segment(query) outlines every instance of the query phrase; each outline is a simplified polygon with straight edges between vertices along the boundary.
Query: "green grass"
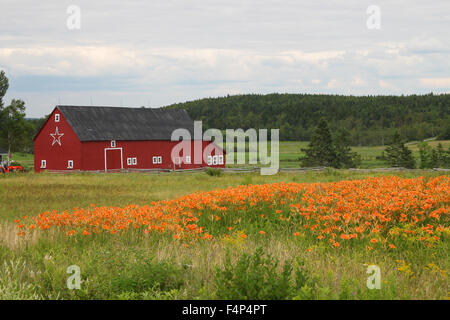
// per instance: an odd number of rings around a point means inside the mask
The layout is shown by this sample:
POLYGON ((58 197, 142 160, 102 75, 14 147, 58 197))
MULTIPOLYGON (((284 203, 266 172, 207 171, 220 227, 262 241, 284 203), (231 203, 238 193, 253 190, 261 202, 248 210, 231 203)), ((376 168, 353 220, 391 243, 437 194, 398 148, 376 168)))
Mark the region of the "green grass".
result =
MULTIPOLYGON (((33 238, 26 242, 19 241, 12 221, 25 215, 35 215, 47 210, 61 211, 77 207, 86 208, 92 203, 98 206, 124 206, 128 204, 147 204, 155 200, 171 199, 200 190, 209 190, 244 184, 258 184, 276 182, 324 182, 387 175, 394 173, 364 173, 341 170, 292 174, 283 173, 271 176, 263 176, 256 174, 225 174, 221 176, 211 176, 204 173, 122 174, 80 174, 58 175, 32 173, 0 176, 0 299, 202 299, 225 298, 348 299, 447 299, 448 280, 440 273, 426 268, 430 262, 446 272, 449 268, 448 248, 415 248, 394 252, 368 252, 363 248, 335 250, 315 245, 307 239, 300 237, 294 240, 286 235, 250 236, 244 240, 237 231, 229 240, 194 243, 187 247, 165 236, 155 236, 146 238, 130 236, 92 239, 80 237, 72 239, 52 234, 46 237, 33 238), (382 291, 366 289, 366 264, 377 263, 382 269, 382 291), (67 269, 69 265, 78 265, 81 270, 82 281, 80 290, 69 290, 66 285, 67 269), (398 270, 398 259, 409 265, 414 276, 398 270), (272 284, 275 289, 267 291, 261 289, 261 283, 272 284), (283 276, 283 268, 293 268, 292 274, 283 276), (294 272, 303 272, 301 277, 294 272)), ((418 170, 395 174, 402 177, 437 176, 435 172, 418 170)), ((295 149, 293 142, 289 147, 295 149)))
MULTIPOLYGON (((281 140, 279 153, 280 155, 280 167, 301 167, 300 157, 304 156, 304 153, 300 150, 307 147, 308 142, 282 141, 281 140)), ((352 151, 356 152, 361 155, 362 162, 360 166, 362 168, 381 168, 390 167, 383 161, 376 158, 382 154, 382 153, 385 148, 384 146, 363 146, 359 147, 352 147, 352 151)), ((408 148, 410 148, 417 163, 418 163, 419 159, 418 142, 408 143, 408 148)), ((450 146, 450 140, 443 140, 441 141, 429 141, 428 144, 434 148, 440 143, 441 143, 446 151, 450 146)), ((248 161, 248 146, 245 153, 246 161, 248 161)), ((236 164, 232 165, 230 163, 229 167, 237 166, 236 164)), ((227 162, 231 163, 230 158, 227 158, 227 162)), ((270 149, 270 143, 268 143, 269 151, 270 149)), ((237 159, 237 153, 234 158, 237 159)))
MULTIPOLYGON (((280 167, 288 168, 301 166, 301 162, 298 159, 305 154, 300 150, 307 147, 308 142, 287 141, 280 141, 280 167)), ((352 150, 361 155, 362 162, 360 168, 374 168, 389 167, 383 160, 376 159, 377 156, 380 156, 385 147, 381 146, 363 146, 359 147, 352 147, 352 150)), ((26 170, 32 171, 34 166, 33 155, 22 153, 15 153, 12 158, 22 164, 26 170)), ((408 146, 412 151, 417 162, 419 161, 418 142, 409 142, 408 146)), ((440 143, 441 143, 446 151, 450 146, 450 140, 443 140, 441 141, 429 141, 428 144, 434 148, 440 143)), ((248 164, 248 145, 247 147, 247 151, 244 152, 246 161, 248 164)), ((243 165, 232 164, 227 166, 231 167, 241 166, 243 165)), ((227 162, 230 163, 231 158, 227 157, 227 162)), ((240 152, 235 153, 235 160, 237 156, 240 152)), ((268 146, 270 153, 270 143, 269 141, 268 146)), ((254 166, 247 164, 245 166, 254 166)))

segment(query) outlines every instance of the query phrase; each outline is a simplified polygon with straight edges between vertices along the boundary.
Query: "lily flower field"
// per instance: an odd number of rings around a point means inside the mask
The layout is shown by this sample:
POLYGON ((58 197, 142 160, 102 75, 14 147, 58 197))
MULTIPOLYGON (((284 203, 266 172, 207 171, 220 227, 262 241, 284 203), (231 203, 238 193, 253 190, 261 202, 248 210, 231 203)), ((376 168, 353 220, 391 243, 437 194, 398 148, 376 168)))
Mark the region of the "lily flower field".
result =
MULTIPOLYGON (((91 204, 64 210, 49 210, 14 218, 15 246, 1 245, 4 259, 3 280, 7 277, 4 270, 20 273, 18 286, 27 285, 32 298, 171 299, 447 299, 448 242, 450 234, 450 177, 436 175, 405 177, 387 175, 326 182, 304 182, 282 181, 256 184, 250 183, 194 192, 169 199, 112 206, 91 204), (64 265, 78 265, 83 272, 81 290, 66 290, 64 265), (382 275, 382 289, 370 290, 366 285, 366 269, 368 265, 379 265, 382 275), (275 285, 277 293, 263 289, 275 285)), ((236 178, 218 177, 223 180, 236 178)))

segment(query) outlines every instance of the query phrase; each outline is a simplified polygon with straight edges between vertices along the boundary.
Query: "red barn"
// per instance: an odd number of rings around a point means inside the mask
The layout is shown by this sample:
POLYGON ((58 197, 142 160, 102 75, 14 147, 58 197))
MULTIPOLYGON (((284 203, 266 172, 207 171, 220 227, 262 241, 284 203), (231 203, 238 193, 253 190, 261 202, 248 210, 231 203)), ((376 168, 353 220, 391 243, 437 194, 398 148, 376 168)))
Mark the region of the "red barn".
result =
POLYGON ((34 139, 34 164, 35 172, 40 172, 44 170, 55 171, 98 171, 152 169, 189 169, 205 167, 225 167, 224 151, 212 142, 203 140, 195 142, 193 133, 194 129, 194 123, 185 110, 142 108, 67 106, 56 106, 43 126, 34 139), (179 157, 172 158, 172 150, 180 141, 171 141, 172 131, 184 127, 190 134, 193 140, 182 142, 191 146, 182 151, 179 157), (195 158, 195 146, 201 146, 202 152, 207 148, 209 154, 195 158))

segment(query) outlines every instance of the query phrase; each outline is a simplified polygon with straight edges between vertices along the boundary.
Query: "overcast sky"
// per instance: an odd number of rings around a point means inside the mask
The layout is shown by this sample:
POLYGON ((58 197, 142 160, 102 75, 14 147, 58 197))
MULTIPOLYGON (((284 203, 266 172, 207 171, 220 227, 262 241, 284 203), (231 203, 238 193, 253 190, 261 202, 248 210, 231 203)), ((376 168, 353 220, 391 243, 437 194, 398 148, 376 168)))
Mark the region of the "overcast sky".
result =
POLYGON ((50 112, 56 104, 75 105, 148 106, 157 107, 193 99, 243 93, 325 93, 363 95, 376 94, 450 93, 450 1, 446 0, 307 0, 276 1, 272 0, 108 0, 71 1, 59 0, 0 0, 0 68, 6 71, 11 83, 6 99, 21 98, 26 102, 28 117, 41 117, 50 112), (373 4, 381 9, 381 29, 369 29, 366 24, 370 16, 366 11, 373 4), (80 29, 69 29, 66 21, 74 16, 66 11, 70 5, 77 5, 81 11, 80 29))

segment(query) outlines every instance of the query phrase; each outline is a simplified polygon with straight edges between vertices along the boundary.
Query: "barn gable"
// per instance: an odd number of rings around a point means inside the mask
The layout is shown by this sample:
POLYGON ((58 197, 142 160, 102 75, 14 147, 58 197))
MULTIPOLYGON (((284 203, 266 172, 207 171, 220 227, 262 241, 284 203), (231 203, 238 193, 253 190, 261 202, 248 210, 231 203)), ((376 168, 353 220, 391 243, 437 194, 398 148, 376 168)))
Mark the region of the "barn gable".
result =
POLYGON ((171 135, 174 130, 180 128, 187 129, 193 137, 193 131, 194 123, 185 110, 142 108, 102 107, 78 106, 57 106, 78 137, 82 142, 91 141, 125 140, 129 141, 144 140, 171 140, 171 135))

